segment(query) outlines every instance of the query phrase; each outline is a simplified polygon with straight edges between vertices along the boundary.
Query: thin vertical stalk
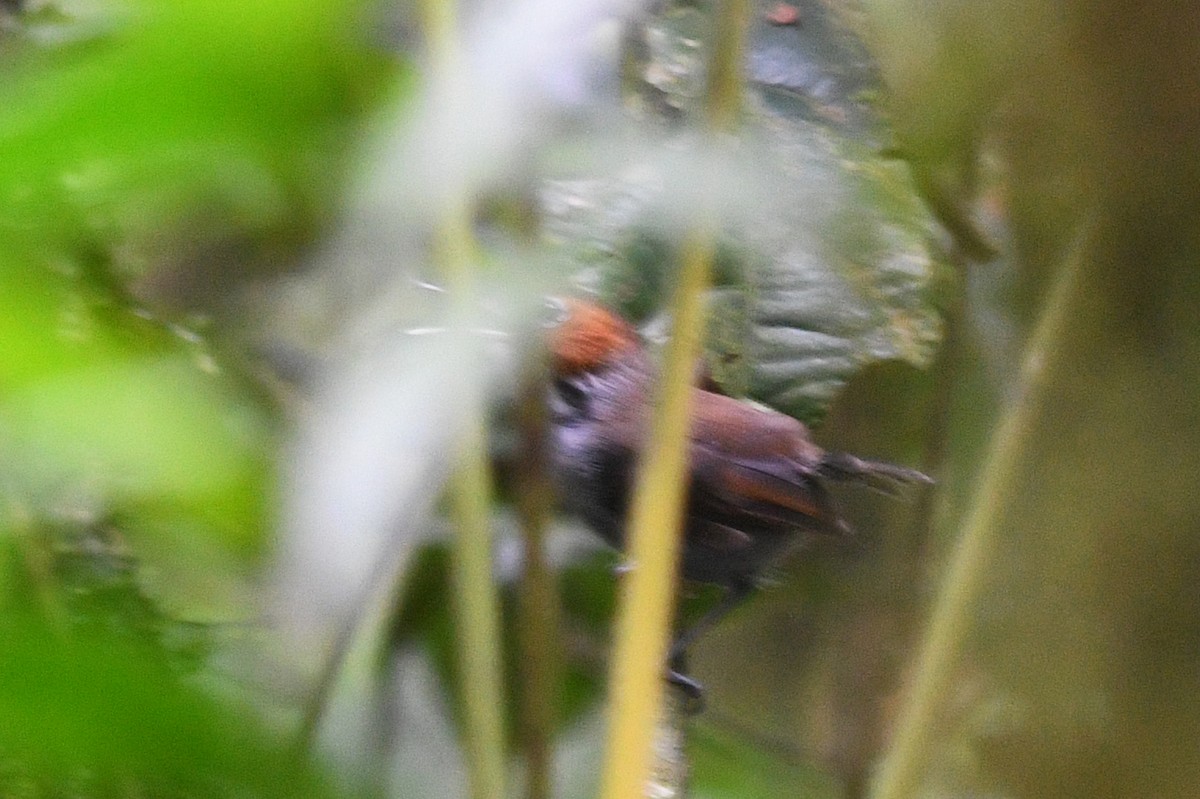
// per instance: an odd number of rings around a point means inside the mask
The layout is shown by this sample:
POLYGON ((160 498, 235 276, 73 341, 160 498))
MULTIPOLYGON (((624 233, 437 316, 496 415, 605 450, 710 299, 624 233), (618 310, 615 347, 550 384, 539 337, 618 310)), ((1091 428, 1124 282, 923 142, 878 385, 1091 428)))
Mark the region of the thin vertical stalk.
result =
MULTIPOLYGON (((710 282, 715 245, 715 228, 707 217, 689 235, 683 244, 670 341, 666 347, 651 425, 651 436, 640 464, 628 520, 627 553, 632 568, 627 574, 616 624, 616 642, 610 680, 611 712, 601 790, 602 799, 634 799, 643 795, 652 773, 669 773, 678 784, 663 786, 682 793, 687 768, 652 769, 656 723, 663 711, 663 683, 661 674, 668 650, 682 532, 694 364, 700 353, 704 326, 703 301, 710 282)), ((711 132, 722 133, 735 129, 741 106, 743 49, 750 11, 750 0, 724 0, 719 4, 705 98, 706 123, 711 132)), ((663 717, 677 724, 682 714, 668 713, 663 717)))
MULTIPOLYGON (((452 552, 452 570, 465 743, 471 794, 476 799, 499 799, 504 796, 505 758, 502 716, 503 701, 499 624, 499 603, 493 576, 490 513, 492 478, 486 452, 487 436, 483 393, 474 387, 464 403, 464 432, 460 445, 458 467, 449 484, 450 512, 456 531, 452 552)), ((456 317, 461 323, 472 306, 475 295, 474 274, 477 252, 469 197, 453 197, 443 210, 435 232, 433 257, 449 290, 456 317)), ((460 60, 455 0, 424 0, 421 5, 431 84, 445 88, 463 85, 457 80, 460 60)))
POLYGON ((1019 395, 1003 416, 993 436, 989 454, 983 466, 978 487, 968 509, 961 536, 949 566, 918 657, 915 676, 900 713, 893 742, 882 763, 872 796, 876 799, 907 799, 915 795, 929 761, 934 741, 933 728, 940 701, 947 695, 959 656, 974 617, 1005 512, 1016 500, 1017 477, 1024 457, 1046 410, 1047 389, 1062 367, 1060 343, 1075 312, 1080 293, 1083 255, 1077 251, 1068 258, 1047 302, 1025 354, 1019 395))
POLYGON ((617 621, 616 644, 610 684, 612 708, 601 794, 604 799, 632 799, 641 796, 650 771, 654 726, 663 698, 662 668, 666 658, 679 555, 686 470, 686 449, 692 397, 691 382, 703 330, 703 294, 709 282, 713 252, 712 236, 707 230, 693 236, 684 249, 675 304, 671 338, 666 348, 658 397, 652 417, 652 435, 643 456, 631 506, 627 556, 632 567, 626 575, 617 621))
MULTIPOLYGON (((465 743, 472 796, 476 799, 498 799, 504 795, 505 756, 502 715, 504 699, 502 688, 498 598, 493 576, 490 510, 492 479, 486 451, 487 436, 482 393, 473 387, 464 402, 464 430, 460 445, 458 466, 449 483, 450 512, 455 531, 452 553, 452 572, 465 743)), ((465 204, 447 211, 435 240, 434 257, 452 294, 452 301, 459 310, 469 307, 473 291, 472 267, 475 244, 468 208, 465 204)))
POLYGON ((462 457, 450 487, 451 514, 456 529, 452 568, 458 642, 459 674, 464 713, 464 732, 472 794, 477 799, 498 799, 504 795, 505 762, 502 717, 503 702, 499 634, 499 607, 493 578, 490 518, 491 476, 485 456, 486 431, 481 408, 477 405, 470 414, 462 445, 462 457))
POLYGON ((524 533, 524 565, 520 589, 520 638, 522 690, 520 712, 521 734, 526 766, 526 799, 548 799, 551 795, 551 746, 560 673, 559 601, 554 576, 548 564, 545 549, 545 533, 553 500, 548 474, 546 443, 548 416, 544 398, 547 377, 545 363, 539 358, 523 374, 518 400, 518 425, 523 445, 518 465, 518 488, 516 505, 524 533))
POLYGON ((723 0, 718 6, 713 47, 706 86, 705 105, 706 118, 710 129, 716 132, 728 132, 736 129, 742 102, 743 83, 741 69, 744 59, 745 43, 752 5, 750 0, 723 0))

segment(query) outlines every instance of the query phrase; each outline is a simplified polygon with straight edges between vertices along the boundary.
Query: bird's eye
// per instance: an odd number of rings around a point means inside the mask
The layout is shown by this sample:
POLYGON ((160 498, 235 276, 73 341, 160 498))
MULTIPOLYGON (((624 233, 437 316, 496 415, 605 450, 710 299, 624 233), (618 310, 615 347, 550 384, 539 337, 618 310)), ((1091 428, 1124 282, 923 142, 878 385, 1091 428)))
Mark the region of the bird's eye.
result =
POLYGON ((560 411, 564 413, 586 413, 588 409, 588 394, 583 387, 575 381, 566 379, 560 379, 555 382, 556 405, 561 405, 560 411))

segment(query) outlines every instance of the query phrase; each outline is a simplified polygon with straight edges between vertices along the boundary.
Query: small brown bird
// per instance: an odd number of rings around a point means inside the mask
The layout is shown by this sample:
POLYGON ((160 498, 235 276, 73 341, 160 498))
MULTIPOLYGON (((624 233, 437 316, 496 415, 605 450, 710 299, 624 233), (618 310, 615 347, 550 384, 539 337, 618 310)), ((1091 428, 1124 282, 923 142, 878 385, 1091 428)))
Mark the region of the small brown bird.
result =
MULTIPOLYGON (((680 673, 686 649, 695 639, 748 596, 762 571, 798 542, 820 536, 847 536, 851 530, 837 510, 825 485, 830 481, 852 481, 889 493, 906 484, 932 482, 919 471, 824 450, 811 441, 807 427, 783 413, 696 387, 688 455, 690 471, 683 532, 681 569, 683 578, 724 586, 726 596, 706 616, 676 638, 671 649, 671 680, 699 697, 700 686, 680 673)), ((553 382, 551 406, 553 468, 564 506, 577 514, 614 548, 623 548, 625 523, 637 458, 648 436, 656 369, 635 329, 614 314, 594 304, 569 299, 550 337, 553 382)))

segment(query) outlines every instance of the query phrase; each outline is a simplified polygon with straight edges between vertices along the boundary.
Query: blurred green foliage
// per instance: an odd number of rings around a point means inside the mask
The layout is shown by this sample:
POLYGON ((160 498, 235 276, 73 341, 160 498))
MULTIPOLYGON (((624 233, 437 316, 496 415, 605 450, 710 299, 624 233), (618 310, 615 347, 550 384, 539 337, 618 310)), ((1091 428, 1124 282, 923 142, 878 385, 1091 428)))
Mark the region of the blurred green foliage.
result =
POLYGON ((249 704, 230 700, 237 686, 204 687, 217 676, 205 665, 211 641, 224 634, 211 621, 242 623, 258 611, 232 601, 245 566, 257 562, 270 539, 279 411, 252 379, 236 341, 210 321, 235 286, 309 241, 336 211, 365 116, 385 95, 396 60, 365 43, 365 3, 62 2, 0 12, 0 487, 0 793, 13 796, 117 796, 322 795, 328 788, 249 704), (212 264, 218 250, 230 264, 212 264))
MULTIPOLYGON (((273 434, 269 411, 247 388, 236 356, 205 336, 202 317, 174 319, 190 299, 155 292, 155 280, 170 283, 163 273, 187 268, 185 250, 202 246, 195 229, 213 228, 220 235, 302 242, 337 208, 338 186, 370 102, 380 98, 388 61, 361 43, 362 7, 316 3, 221 4, 182 2, 164 4, 62 5, 49 22, 17 22, 0 40, 11 53, 0 95, 0 234, 6 244, 0 254, 0 387, 3 391, 2 439, 14 454, 3 466, 43 510, 47 492, 91 491, 97 500, 179 504, 187 519, 202 520, 246 552, 260 547, 273 434), (159 239, 178 238, 164 259, 159 239)), ((227 275, 212 272, 213 292, 228 292, 227 275)), ((248 247, 235 251, 244 265, 253 259, 248 247)))
POLYGON ((701 727, 689 739, 689 755, 695 764, 692 787, 693 795, 700 798, 734 796, 743 799, 764 799, 789 794, 820 796, 830 794, 837 789, 827 777, 809 764, 801 763, 792 754, 775 750, 770 742, 709 727, 701 727))
POLYGON ((346 123, 377 99, 387 60, 365 46, 361 34, 366 5, 306 2, 218 4, 181 0, 172 3, 58 4, 63 16, 47 23, 29 22, 5 33, 4 43, 10 54, 0 107, 5 153, 0 175, 7 231, 35 245, 45 258, 46 244, 85 244, 72 236, 109 232, 124 237, 150 233, 209 200, 235 210, 238 222, 283 225, 288 215, 329 213, 331 193, 356 136, 346 123))
POLYGON ((74 795, 121 797, 142 794, 161 796, 319 796, 330 791, 308 766, 298 764, 290 750, 278 743, 274 733, 243 711, 230 707, 164 669, 153 648, 136 646, 109 631, 73 631, 67 636, 57 635, 29 618, 9 611, 3 624, 4 645, 0 653, 0 708, 5 720, 0 727, 0 789, 8 796, 51 796, 74 795))

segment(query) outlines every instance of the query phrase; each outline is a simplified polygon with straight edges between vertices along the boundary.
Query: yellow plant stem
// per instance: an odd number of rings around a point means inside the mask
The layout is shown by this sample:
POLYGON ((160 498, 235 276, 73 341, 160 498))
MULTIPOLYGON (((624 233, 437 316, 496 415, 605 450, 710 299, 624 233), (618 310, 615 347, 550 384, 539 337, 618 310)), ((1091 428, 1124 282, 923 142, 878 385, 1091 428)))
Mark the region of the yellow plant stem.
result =
POLYGON ((1016 500, 1017 475, 1046 408, 1046 388, 1060 368, 1060 345, 1078 298, 1082 258, 1078 251, 1067 259, 1032 337, 1024 358, 1021 391, 996 428, 975 494, 968 509, 959 541, 946 573, 944 585, 934 607, 917 662, 914 679, 900 713, 891 747, 882 761, 872 794, 874 799, 908 799, 916 794, 931 756, 938 705, 951 688, 953 672, 976 612, 1003 517, 1016 500))
POLYGON ((610 684, 610 719, 601 794, 604 799, 634 799, 641 796, 649 775, 654 728, 662 700, 664 666, 667 655, 680 548, 693 371, 703 331, 703 294, 708 285, 713 253, 713 238, 708 229, 693 235, 684 247, 671 338, 667 346, 652 421, 651 434, 640 466, 628 523, 627 552, 629 563, 617 618, 616 641, 610 684))
MULTIPOLYGON (((688 465, 687 458, 694 364, 700 353, 704 327, 703 302, 709 284, 715 245, 715 228, 709 220, 697 226, 684 243, 670 340, 666 349, 651 426, 651 435, 639 469, 628 521, 626 550, 631 568, 627 574, 616 623, 616 643, 610 681, 610 719, 601 795, 605 799, 635 799, 644 795, 651 772, 656 722, 662 712, 663 689, 662 672, 668 652, 681 542, 688 465)), ((724 0, 718 6, 713 50, 706 87, 705 108, 709 130, 719 133, 735 129, 741 104, 743 50, 751 7, 749 0, 724 0)))
MULTIPOLYGON (((471 386, 464 403, 464 428, 457 468, 449 486, 450 511, 455 529, 452 557, 452 571, 465 745, 471 794, 474 799, 500 799, 504 796, 505 764, 503 717, 504 700, 500 648, 499 605, 492 564, 493 544, 490 515, 492 480, 487 455, 484 398, 477 386, 471 386)), ((470 202, 464 197, 447 204, 435 234, 433 256, 451 296, 456 323, 461 325, 473 306, 475 295, 474 266, 478 259, 470 202)), ((452 0, 427 0, 425 7, 432 71, 453 69, 456 51, 452 0)), ((457 330, 457 335, 469 335, 466 330, 457 330)))
POLYGON ((504 700, 502 691, 498 602, 493 577, 490 517, 491 477, 485 454, 486 433, 481 406, 470 411, 458 469, 450 485, 451 512, 456 532, 453 549, 453 578, 458 640, 460 689, 463 702, 464 732, 472 794, 476 799, 499 799, 503 797, 505 764, 502 715, 504 700))
POLYGON ((750 0, 723 0, 718 6, 713 49, 707 78, 705 107, 709 128, 715 131, 730 131, 736 129, 738 116, 741 110, 742 84, 741 68, 744 61, 744 49, 752 5, 750 0))

